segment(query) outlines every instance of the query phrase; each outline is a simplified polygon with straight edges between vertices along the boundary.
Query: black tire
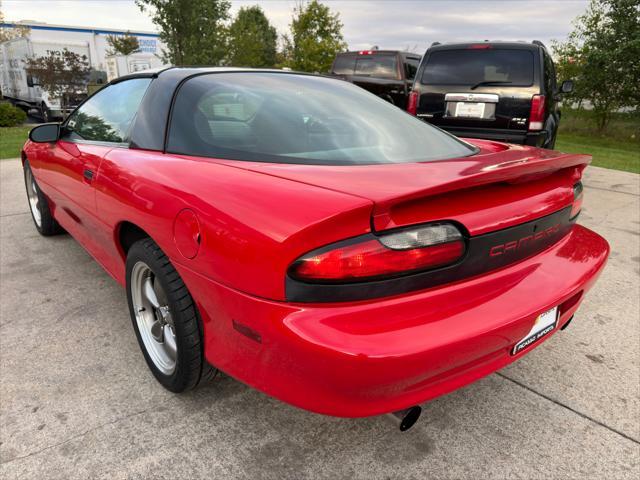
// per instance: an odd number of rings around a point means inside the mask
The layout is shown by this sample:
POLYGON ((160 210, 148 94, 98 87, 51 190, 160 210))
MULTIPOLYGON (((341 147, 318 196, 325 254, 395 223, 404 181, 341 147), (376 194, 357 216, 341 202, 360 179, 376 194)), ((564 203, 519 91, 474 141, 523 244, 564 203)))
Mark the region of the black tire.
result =
POLYGON ((202 381, 212 379, 218 371, 209 365, 204 357, 204 341, 201 323, 195 303, 181 278, 167 257, 152 239, 146 238, 135 242, 128 251, 126 262, 126 281, 128 305, 135 333, 148 366, 155 377, 166 389, 178 393, 194 388, 202 381), (132 296, 132 271, 137 262, 144 262, 154 274, 154 281, 159 282, 166 295, 173 322, 177 349, 175 369, 169 376, 157 367, 146 348, 139 329, 132 296))
POLYGON ((548 143, 545 148, 553 150, 555 147, 557 135, 557 132, 548 143))
POLYGON ((23 167, 23 173, 29 206, 32 219, 37 230, 42 236, 52 236, 65 232, 54 218, 51 212, 48 200, 41 190, 33 176, 28 160, 25 160, 23 167), (37 206, 32 208, 30 200, 30 188, 29 183, 30 179, 37 198, 37 206), (33 210, 35 207, 40 214, 40 224, 36 219, 36 215, 33 210))

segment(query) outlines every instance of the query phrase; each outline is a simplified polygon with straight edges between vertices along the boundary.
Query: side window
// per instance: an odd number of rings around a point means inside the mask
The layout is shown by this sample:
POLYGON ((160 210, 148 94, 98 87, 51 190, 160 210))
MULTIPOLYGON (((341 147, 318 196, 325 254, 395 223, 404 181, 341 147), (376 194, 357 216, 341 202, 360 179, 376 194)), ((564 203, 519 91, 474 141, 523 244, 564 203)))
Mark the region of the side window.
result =
POLYGON ((106 142, 122 143, 126 141, 128 131, 137 111, 138 107, 151 80, 150 78, 137 78, 110 85, 101 90, 87 101, 69 117, 66 126, 70 139, 106 142))
POLYGON ((414 58, 405 58, 405 72, 406 80, 413 81, 416 75, 419 64, 419 60, 414 58))
POLYGON ((545 75, 545 86, 548 93, 549 94, 555 93, 557 89, 555 68, 552 60, 549 54, 544 51, 545 75))

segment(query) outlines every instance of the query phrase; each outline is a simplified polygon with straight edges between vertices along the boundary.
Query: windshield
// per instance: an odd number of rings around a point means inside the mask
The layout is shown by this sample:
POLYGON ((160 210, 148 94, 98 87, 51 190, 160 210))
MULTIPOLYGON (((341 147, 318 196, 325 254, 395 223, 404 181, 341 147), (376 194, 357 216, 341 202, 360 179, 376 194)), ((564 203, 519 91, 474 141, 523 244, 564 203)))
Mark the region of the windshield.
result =
POLYGON ((495 82, 507 87, 512 86, 531 86, 533 82, 534 56, 530 50, 505 49, 467 49, 465 50, 444 50, 432 52, 429 56, 421 78, 421 84, 442 85, 474 85, 495 82))
POLYGON ((168 143, 168 150, 173 153, 262 162, 347 165, 362 164, 417 162, 467 156, 477 151, 474 147, 412 116, 372 94, 347 82, 318 76, 260 72, 235 72, 231 73, 215 73, 193 77, 185 82, 177 94, 171 119, 168 143))

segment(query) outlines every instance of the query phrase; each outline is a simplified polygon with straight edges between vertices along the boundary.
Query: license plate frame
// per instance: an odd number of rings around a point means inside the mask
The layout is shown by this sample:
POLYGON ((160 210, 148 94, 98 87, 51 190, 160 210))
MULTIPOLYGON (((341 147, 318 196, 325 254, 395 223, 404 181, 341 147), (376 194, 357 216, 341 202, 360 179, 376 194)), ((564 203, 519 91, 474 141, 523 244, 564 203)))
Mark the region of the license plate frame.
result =
POLYGON ((515 355, 533 345, 537 343, 543 338, 552 333, 557 328, 559 315, 558 314, 558 306, 556 306, 540 314, 536 319, 536 321, 527 335, 526 335, 514 345, 511 351, 511 355, 515 355))
POLYGON ((464 118, 481 119, 485 118, 486 102, 456 102, 456 104, 454 112, 454 116, 458 118, 464 118))

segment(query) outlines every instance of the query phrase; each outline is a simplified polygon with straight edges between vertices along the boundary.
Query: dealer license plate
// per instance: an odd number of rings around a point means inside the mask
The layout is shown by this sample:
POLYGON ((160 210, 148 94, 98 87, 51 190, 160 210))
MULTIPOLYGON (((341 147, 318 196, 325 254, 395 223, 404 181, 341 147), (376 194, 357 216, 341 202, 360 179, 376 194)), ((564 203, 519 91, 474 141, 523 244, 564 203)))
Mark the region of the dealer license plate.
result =
POLYGON ((521 340, 515 345, 512 351, 512 355, 514 355, 537 342, 545 336, 552 332, 557 326, 558 307, 554 307, 538 316, 530 332, 521 340))
POLYGON ((485 103, 477 102, 457 102, 455 112, 455 117, 476 118, 483 118, 485 110, 485 103))

